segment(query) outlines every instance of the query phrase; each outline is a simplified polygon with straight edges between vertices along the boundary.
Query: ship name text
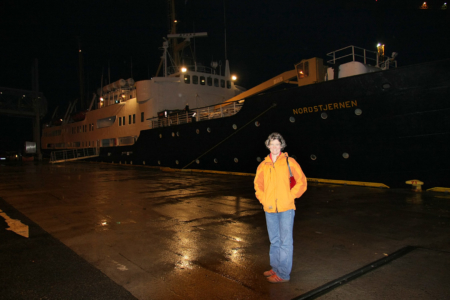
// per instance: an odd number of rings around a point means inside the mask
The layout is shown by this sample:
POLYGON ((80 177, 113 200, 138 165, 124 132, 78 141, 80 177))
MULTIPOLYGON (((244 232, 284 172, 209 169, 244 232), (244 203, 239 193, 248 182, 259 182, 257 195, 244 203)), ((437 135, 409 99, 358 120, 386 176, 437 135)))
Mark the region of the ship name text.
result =
POLYGON ((317 112, 322 111, 328 111, 346 108, 349 108, 357 106, 357 102, 356 100, 352 100, 352 101, 339 102, 313 106, 305 107, 301 108, 293 109, 293 113, 296 114, 301 114, 317 112))

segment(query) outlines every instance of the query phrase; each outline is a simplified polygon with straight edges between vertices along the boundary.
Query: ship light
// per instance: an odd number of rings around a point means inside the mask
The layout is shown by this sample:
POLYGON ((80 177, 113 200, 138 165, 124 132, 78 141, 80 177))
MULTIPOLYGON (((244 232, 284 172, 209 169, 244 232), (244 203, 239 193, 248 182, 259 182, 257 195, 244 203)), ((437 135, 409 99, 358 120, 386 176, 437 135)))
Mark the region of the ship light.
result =
POLYGON ((231 77, 232 81, 236 81, 237 80, 237 76, 236 75, 232 75, 231 77))
POLYGON ((187 68, 186 67, 182 67, 181 70, 181 72, 185 73, 187 70, 187 68))
POLYGON ((104 101, 104 98, 102 97, 101 96, 100 101, 104 101))

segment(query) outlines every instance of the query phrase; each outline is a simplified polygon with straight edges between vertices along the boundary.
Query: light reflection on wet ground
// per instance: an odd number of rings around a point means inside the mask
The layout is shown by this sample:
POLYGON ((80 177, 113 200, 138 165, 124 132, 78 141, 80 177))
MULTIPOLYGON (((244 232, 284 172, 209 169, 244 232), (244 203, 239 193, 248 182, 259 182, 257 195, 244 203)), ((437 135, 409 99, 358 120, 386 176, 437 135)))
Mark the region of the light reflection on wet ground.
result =
MULTIPOLYGON (((267 283, 261 273, 268 269, 268 241, 263 211, 254 196, 252 177, 203 174, 166 173, 143 167, 131 167, 103 164, 72 163, 63 165, 48 165, 0 166, 0 196, 51 234, 140 299, 291 299, 408 245, 420 246, 450 252, 450 195, 430 193, 414 193, 407 190, 391 190, 311 184, 306 194, 297 203, 294 233, 294 265, 290 283, 277 285, 267 283)), ((437 295, 450 292, 446 283, 450 278, 450 267, 444 272, 436 270, 439 275, 431 288, 437 295)), ((441 266, 450 266, 450 253, 441 257, 441 266)), ((392 276, 392 281, 402 285, 401 278, 392 276)), ((372 282, 371 288, 376 288, 376 282, 372 282)))

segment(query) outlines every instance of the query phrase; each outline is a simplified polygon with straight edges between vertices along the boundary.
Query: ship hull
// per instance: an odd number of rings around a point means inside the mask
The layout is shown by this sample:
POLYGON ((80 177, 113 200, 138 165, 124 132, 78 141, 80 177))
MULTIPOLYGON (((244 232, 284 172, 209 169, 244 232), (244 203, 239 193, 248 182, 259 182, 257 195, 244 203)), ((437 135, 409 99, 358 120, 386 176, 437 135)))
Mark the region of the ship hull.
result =
POLYGON ((271 132, 279 132, 285 137, 288 147, 284 150, 296 158, 308 178, 315 178, 373 182, 380 182, 392 187, 405 187, 405 180, 417 179, 423 181, 425 187, 450 186, 450 160, 447 156, 450 151, 450 59, 350 77, 258 95, 247 99, 240 112, 230 117, 142 131, 134 146, 101 148, 100 161, 140 164, 177 168, 215 170, 254 173, 259 163, 269 153, 263 142, 271 132))

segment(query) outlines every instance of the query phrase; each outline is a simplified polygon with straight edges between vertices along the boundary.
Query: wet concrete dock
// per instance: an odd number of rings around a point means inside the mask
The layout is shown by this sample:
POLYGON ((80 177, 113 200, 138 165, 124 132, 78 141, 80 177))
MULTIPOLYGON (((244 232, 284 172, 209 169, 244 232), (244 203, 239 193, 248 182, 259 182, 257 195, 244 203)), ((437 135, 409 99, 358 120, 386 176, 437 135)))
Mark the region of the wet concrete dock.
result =
POLYGON ((0 299, 299 299, 310 291, 391 254, 406 246, 417 246, 414 250, 319 297, 319 299, 448 299, 450 291, 450 195, 441 193, 415 193, 411 191, 311 184, 303 197, 298 199, 294 228, 294 264, 290 283, 269 284, 261 274, 269 268, 269 244, 263 211, 254 196, 252 177, 164 172, 144 167, 75 162, 58 165, 40 164, 0 165, 0 299), (19 221, 28 226, 29 238, 10 231, 6 219, 19 221))

